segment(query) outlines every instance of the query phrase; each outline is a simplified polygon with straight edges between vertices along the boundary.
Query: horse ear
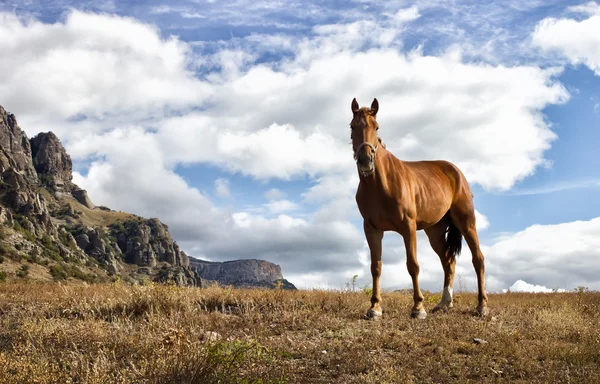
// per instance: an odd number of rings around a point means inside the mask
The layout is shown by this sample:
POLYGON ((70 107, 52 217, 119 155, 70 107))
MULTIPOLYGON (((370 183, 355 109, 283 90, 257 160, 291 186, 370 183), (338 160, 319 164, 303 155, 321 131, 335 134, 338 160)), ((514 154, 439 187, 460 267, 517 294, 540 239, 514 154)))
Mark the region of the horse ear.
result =
POLYGON ((378 101, 375 97, 372 103, 370 109, 371 109, 371 113, 374 117, 377 113, 379 108, 378 101))
POLYGON ((353 113, 356 113, 359 109, 359 105, 355 97, 352 101, 351 108, 353 113))

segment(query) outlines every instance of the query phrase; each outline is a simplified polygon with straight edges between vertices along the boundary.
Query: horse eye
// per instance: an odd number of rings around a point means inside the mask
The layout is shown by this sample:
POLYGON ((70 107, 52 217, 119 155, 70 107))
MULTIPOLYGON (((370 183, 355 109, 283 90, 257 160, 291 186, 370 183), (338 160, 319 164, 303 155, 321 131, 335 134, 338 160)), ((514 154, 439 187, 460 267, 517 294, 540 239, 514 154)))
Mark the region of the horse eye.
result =
POLYGON ((374 129, 378 130, 379 128, 379 126, 378 126, 374 129))

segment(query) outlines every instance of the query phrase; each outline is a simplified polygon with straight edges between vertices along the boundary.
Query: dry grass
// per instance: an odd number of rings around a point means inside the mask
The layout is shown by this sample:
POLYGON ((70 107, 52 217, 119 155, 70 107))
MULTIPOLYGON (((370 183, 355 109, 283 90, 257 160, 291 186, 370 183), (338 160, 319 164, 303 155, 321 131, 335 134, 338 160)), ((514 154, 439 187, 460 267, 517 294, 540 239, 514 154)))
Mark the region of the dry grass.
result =
MULTIPOLYGON (((551 382, 555 383, 600 382, 600 293, 522 294, 490 295, 491 317, 482 320, 472 314, 477 301, 474 294, 460 294, 454 309, 449 314, 431 314, 423 321, 409 319, 411 296, 401 293, 384 293, 385 314, 381 322, 368 322, 360 319, 370 303, 365 293, 309 291, 239 290, 224 288, 181 288, 157 285, 140 286, 67 284, 36 282, 0 283, 0 377, 3 383, 349 383, 551 382), (483 338, 488 343, 474 344, 473 338, 483 338)), ((440 295, 427 295, 427 309, 431 308, 440 295)))
POLYGON ((77 220, 85 226, 98 227, 105 227, 120 221, 135 218, 135 215, 118 211, 105 211, 98 208, 90 209, 78 202, 77 200, 70 196, 65 195, 61 197, 61 201, 66 202, 76 211, 81 212, 81 217, 77 220))

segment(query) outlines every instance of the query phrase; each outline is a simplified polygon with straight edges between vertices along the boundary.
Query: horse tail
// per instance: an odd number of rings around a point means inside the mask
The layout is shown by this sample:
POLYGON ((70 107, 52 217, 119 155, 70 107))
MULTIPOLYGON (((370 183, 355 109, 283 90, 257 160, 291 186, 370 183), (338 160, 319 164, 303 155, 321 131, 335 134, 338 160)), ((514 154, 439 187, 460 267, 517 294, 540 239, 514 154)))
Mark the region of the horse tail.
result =
POLYGON ((459 256, 461 251, 462 245, 462 234, 458 228, 454 223, 451 218, 449 212, 447 214, 450 223, 447 229, 446 242, 447 256, 452 260, 459 256))

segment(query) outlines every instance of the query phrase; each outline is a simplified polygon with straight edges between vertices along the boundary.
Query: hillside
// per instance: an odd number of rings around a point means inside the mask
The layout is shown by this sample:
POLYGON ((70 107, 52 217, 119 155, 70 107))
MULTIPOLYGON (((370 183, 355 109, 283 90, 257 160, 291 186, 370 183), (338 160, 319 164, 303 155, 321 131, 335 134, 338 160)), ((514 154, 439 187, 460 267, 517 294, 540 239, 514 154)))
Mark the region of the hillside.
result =
MULTIPOLYGON (((172 238, 168 226, 156 218, 144 218, 124 212, 118 212, 106 207, 94 205, 87 192, 72 182, 72 161, 57 136, 53 132, 40 133, 30 140, 17 124, 16 117, 0 107, 0 280, 23 279, 46 280, 83 280, 89 282, 105 282, 120 279, 127 282, 140 283, 145 281, 166 282, 190 286, 206 286, 215 281, 236 286, 251 286, 274 287, 278 281, 284 282, 280 267, 265 261, 257 261, 228 264, 246 266, 232 274, 227 272, 227 266, 220 269, 222 274, 205 273, 204 269, 198 270, 198 262, 190 266, 190 259, 172 238), (219 276, 227 277, 224 281, 219 276)), ((289 288, 296 289, 290 283, 289 288)))

